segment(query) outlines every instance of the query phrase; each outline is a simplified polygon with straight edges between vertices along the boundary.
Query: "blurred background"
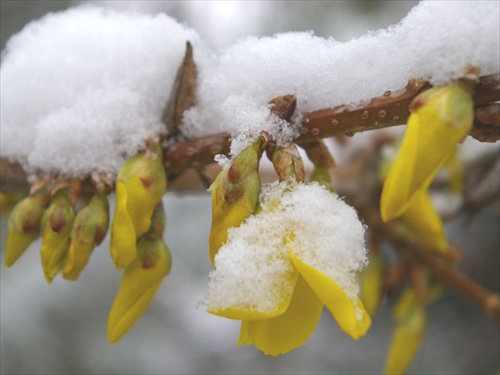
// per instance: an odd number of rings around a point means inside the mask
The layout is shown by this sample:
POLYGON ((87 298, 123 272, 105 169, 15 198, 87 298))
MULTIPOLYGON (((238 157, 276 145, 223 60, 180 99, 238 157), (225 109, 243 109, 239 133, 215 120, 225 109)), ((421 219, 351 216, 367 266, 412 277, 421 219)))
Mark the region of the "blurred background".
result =
MULTIPOLYGON (((0 372, 4 374, 278 374, 350 373, 375 374, 382 373, 392 334, 391 304, 386 301, 373 320, 373 325, 368 334, 356 342, 345 336, 326 309, 316 331, 304 346, 286 355, 275 358, 266 356, 252 346, 236 346, 239 323, 209 315, 200 304, 206 292, 211 266, 207 257, 211 210, 209 193, 202 191, 197 193, 168 193, 164 198, 167 214, 167 228, 165 239, 172 252, 173 268, 142 318, 120 342, 111 346, 106 339, 107 316, 119 286, 121 274, 116 271, 109 257, 109 237, 94 252, 85 270, 76 283, 64 281, 58 276, 50 286, 45 283, 39 260, 40 241, 35 242, 10 270, 1 265, 0 278, 0 372)), ((418 2, 412 1, 311 1, 243 1, 93 1, 102 6, 152 13, 164 12, 195 29, 215 51, 220 51, 245 35, 266 36, 279 32, 313 30, 316 35, 345 41, 396 23, 418 2)), ((499 369, 499 328, 477 307, 453 292, 449 291, 429 308, 429 327, 423 344, 408 373, 429 374, 497 374, 499 369)), ((463 249, 465 258, 460 269, 491 291, 499 292, 500 218, 497 211, 485 210, 467 226, 461 217, 447 225, 449 237, 463 249)), ((22 29, 25 24, 48 13, 80 5, 82 1, 9 1, 1 0, 1 45, 2 51, 9 37, 22 29)), ((0 218, 2 264, 7 230, 7 216, 0 218)))

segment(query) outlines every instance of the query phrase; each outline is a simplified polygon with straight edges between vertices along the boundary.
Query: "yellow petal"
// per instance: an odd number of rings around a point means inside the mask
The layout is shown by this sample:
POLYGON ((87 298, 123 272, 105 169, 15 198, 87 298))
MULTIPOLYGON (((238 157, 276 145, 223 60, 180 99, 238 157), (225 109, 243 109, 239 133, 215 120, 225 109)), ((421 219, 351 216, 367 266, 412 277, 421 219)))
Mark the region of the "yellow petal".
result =
POLYGON ((354 339, 357 339, 365 334, 371 324, 371 320, 361 301, 357 298, 356 306, 339 285, 334 281, 311 266, 307 264, 289 252, 289 256, 296 268, 320 300, 324 303, 336 320, 341 328, 354 339))
POLYGON ((110 253, 114 263, 118 270, 124 267, 126 267, 135 259, 137 251, 136 242, 137 239, 134 225, 130 216, 127 210, 127 203, 128 197, 127 192, 122 182, 118 181, 116 185, 116 205, 111 228, 110 253))
POLYGON ((265 353, 265 354, 275 356, 286 353, 299 347, 304 344, 313 332, 319 321, 323 305, 308 285, 301 276, 299 276, 296 285, 291 301, 288 308, 285 313, 277 317, 269 319, 242 321, 238 344, 252 344, 265 353))
POLYGON ((405 308, 400 307, 393 337, 386 364, 385 374, 405 374, 419 348, 425 333, 427 322, 425 308, 414 301, 413 303, 404 303, 405 308))
POLYGON ((401 219, 420 245, 426 249, 433 250, 443 253, 447 251, 449 246, 446 238, 446 234, 440 217, 435 209, 429 193, 425 191, 418 194, 403 214, 401 219))
POLYGON ((384 265, 382 255, 373 253, 370 252, 368 266, 361 272, 361 293, 362 297, 361 299, 369 315, 373 317, 380 305, 383 298, 383 275, 384 271, 383 269, 384 265))
POLYGON ((140 317, 145 310, 155 294, 163 279, 170 272, 171 261, 168 249, 160 238, 152 239, 148 237, 142 237, 138 243, 138 247, 137 256, 131 264, 125 269, 119 290, 108 317, 108 340, 112 343, 116 342, 125 335, 140 317))
POLYGON ((381 199, 381 212, 383 221, 388 221, 401 215, 408 207, 417 193, 427 189, 438 171, 454 151, 457 144, 469 132, 473 118, 473 103, 470 95, 457 85, 429 89, 413 101, 414 110, 409 117, 405 136, 397 159, 390 170, 384 183, 381 199))

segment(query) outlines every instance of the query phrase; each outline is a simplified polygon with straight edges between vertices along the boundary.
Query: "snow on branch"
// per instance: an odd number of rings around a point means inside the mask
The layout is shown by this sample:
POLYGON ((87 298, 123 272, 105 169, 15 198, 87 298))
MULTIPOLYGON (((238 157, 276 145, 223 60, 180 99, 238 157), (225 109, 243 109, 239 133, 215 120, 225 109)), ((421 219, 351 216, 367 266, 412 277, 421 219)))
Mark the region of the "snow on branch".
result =
MULTIPOLYGON (((21 32, 10 39, 2 55, 1 78, 1 156, 18 160, 29 174, 50 172, 78 177, 97 172, 114 176, 126 158, 136 153, 148 138, 166 135, 167 128, 162 121, 166 103, 188 40, 192 44, 198 77, 195 105, 184 112, 179 136, 185 139, 200 139, 212 160, 214 154, 228 151, 228 139, 233 138, 233 155, 247 145, 264 129, 276 139, 306 141, 308 136, 326 137, 342 132, 351 133, 405 122, 407 106, 400 112, 390 113, 381 106, 398 96, 397 91, 405 87, 410 80, 424 80, 432 85, 441 85, 460 78, 472 67, 479 71, 481 76, 496 75, 500 72, 500 27, 498 22, 499 2, 424 2, 417 6, 399 24, 344 43, 317 37, 310 33, 285 33, 263 38, 247 37, 216 56, 196 32, 163 14, 152 16, 130 12, 117 12, 87 5, 48 15, 27 25, 21 32), (285 94, 296 95, 298 103, 291 127, 284 132, 278 120, 269 111, 269 100, 285 94), (354 129, 331 126, 343 117, 356 116, 360 121, 354 129), (386 92, 387 102, 373 102, 373 98, 382 97, 386 92), (363 111, 375 105, 376 113, 363 111)), ((205 163, 203 156, 191 148, 185 152, 199 158, 188 165, 192 167, 205 163)), ((167 150, 167 168, 176 166, 169 158, 180 147, 171 142, 172 150, 167 150)), ((498 100, 498 79, 497 86, 484 105, 498 100)))

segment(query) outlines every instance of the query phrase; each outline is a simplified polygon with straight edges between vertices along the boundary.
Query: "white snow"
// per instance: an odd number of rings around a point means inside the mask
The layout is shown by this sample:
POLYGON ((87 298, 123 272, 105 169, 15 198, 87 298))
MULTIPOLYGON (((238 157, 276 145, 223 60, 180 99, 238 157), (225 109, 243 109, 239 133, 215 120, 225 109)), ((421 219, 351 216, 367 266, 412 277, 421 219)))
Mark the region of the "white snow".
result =
POLYGON ((51 14, 31 23, 9 41, 2 55, 1 76, 1 155, 20 158, 31 171, 52 171, 70 175, 83 175, 97 170, 116 174, 125 158, 135 153, 147 138, 163 131, 161 116, 188 39, 193 43, 195 60, 199 69, 198 104, 185 114, 183 133, 190 138, 228 130, 237 140, 232 146, 233 155, 251 142, 261 130, 267 130, 279 140, 294 138, 302 115, 310 111, 342 104, 357 104, 390 90, 401 89, 410 78, 425 78, 436 84, 444 84, 462 76, 469 66, 475 66, 484 75, 500 72, 500 3, 496 1, 423 1, 397 25, 343 43, 304 32, 289 32, 261 38, 247 36, 215 55, 197 33, 163 14, 153 16, 131 12, 104 10, 95 6, 77 7, 64 12, 51 14), (273 97, 294 93, 299 100, 293 126, 280 133, 280 123, 269 112, 268 103, 273 97))
POLYGON ((251 216, 240 226, 229 231, 227 241, 221 248, 215 258, 215 269, 210 273, 211 279, 206 300, 207 309, 214 311, 229 308, 243 309, 264 313, 276 311, 281 303, 291 297, 297 272, 288 256, 288 251, 337 283, 346 293, 356 306, 358 288, 355 274, 362 269, 367 262, 364 238, 364 229, 354 209, 346 204, 335 194, 316 183, 311 184, 282 182, 264 186, 260 201, 262 210, 251 216))

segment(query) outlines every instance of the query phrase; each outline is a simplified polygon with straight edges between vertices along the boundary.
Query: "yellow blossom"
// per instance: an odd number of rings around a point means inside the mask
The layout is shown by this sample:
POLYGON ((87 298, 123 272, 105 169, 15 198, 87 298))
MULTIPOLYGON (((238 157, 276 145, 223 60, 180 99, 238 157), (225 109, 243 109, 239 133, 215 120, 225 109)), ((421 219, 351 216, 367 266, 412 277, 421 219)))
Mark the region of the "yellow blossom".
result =
POLYGON ((383 267, 384 269, 383 256, 379 253, 375 253, 370 251, 368 264, 361 274, 361 287, 362 297, 361 299, 369 315, 373 317, 377 311, 383 299, 384 288, 383 283, 384 272, 383 267))
POLYGON ((427 191, 423 191, 416 195, 413 201, 400 218, 416 241, 422 246, 427 249, 437 251, 443 253, 447 251, 449 247, 442 221, 434 207, 431 197, 427 191))
POLYGON ((160 237, 153 233, 148 233, 139 239, 137 246, 137 252, 136 257, 132 263, 125 268, 119 290, 108 317, 108 329, 107 334, 109 342, 114 343, 121 339, 130 329, 141 316, 154 296, 164 277, 169 273, 171 266, 171 260, 169 250, 160 237))
POLYGON ((19 202, 13 209, 9 217, 8 224, 9 231, 6 244, 5 261, 6 267, 11 267, 24 252, 33 241, 38 238, 40 231, 40 224, 42 216, 49 199, 47 188, 45 186, 41 186, 30 194, 30 195, 19 202))
POLYGON ((109 207, 106 194, 94 195, 83 210, 79 212, 74 221, 69 249, 62 275, 64 279, 71 280, 76 280, 88 261, 94 247, 100 244, 104 238, 108 229, 109 219, 109 207))
POLYGON ((68 187, 61 187, 53 194, 51 204, 43 214, 41 227, 42 239, 42 246, 40 250, 41 260, 43 270, 46 281, 50 284, 58 272, 63 267, 66 255, 70 242, 70 235, 74 217, 74 211, 70 201, 69 192, 68 187))
POLYGON ((391 345, 386 363, 385 373, 388 375, 393 374, 404 374, 411 363, 421 344, 427 324, 427 317, 424 305, 418 302, 415 296, 413 289, 406 289, 394 309, 394 315, 396 319, 396 325, 391 345))
POLYGON ((317 184, 292 183, 288 182, 269 186, 264 193, 258 213, 252 215, 239 227, 231 230, 227 241, 215 256, 215 268, 212 272, 207 299, 207 311, 213 314, 242 321, 238 344, 252 344, 267 354, 274 356, 288 352, 302 345, 313 332, 319 320, 323 306, 327 307, 342 329, 355 340, 363 336, 371 324, 371 320, 357 294, 355 274, 364 264, 366 257, 363 235, 364 230, 354 211, 327 189, 317 184))
POLYGON ((137 238, 146 233, 151 224, 151 217, 156 206, 163 196, 167 186, 166 177, 162 161, 162 148, 158 143, 145 153, 136 155, 128 159, 123 165, 117 178, 116 187, 116 205, 111 230, 110 253, 118 270, 127 266, 135 259, 137 250, 136 245, 137 238))
POLYGON ((415 98, 411 105, 412 112, 409 118, 405 135, 398 157, 388 174, 384 184, 381 199, 381 213, 383 221, 388 221, 400 216, 412 203, 420 192, 427 190, 438 171, 453 153, 457 144, 464 138, 471 128, 473 119, 473 102, 465 84, 459 83, 452 85, 429 89, 415 98))

